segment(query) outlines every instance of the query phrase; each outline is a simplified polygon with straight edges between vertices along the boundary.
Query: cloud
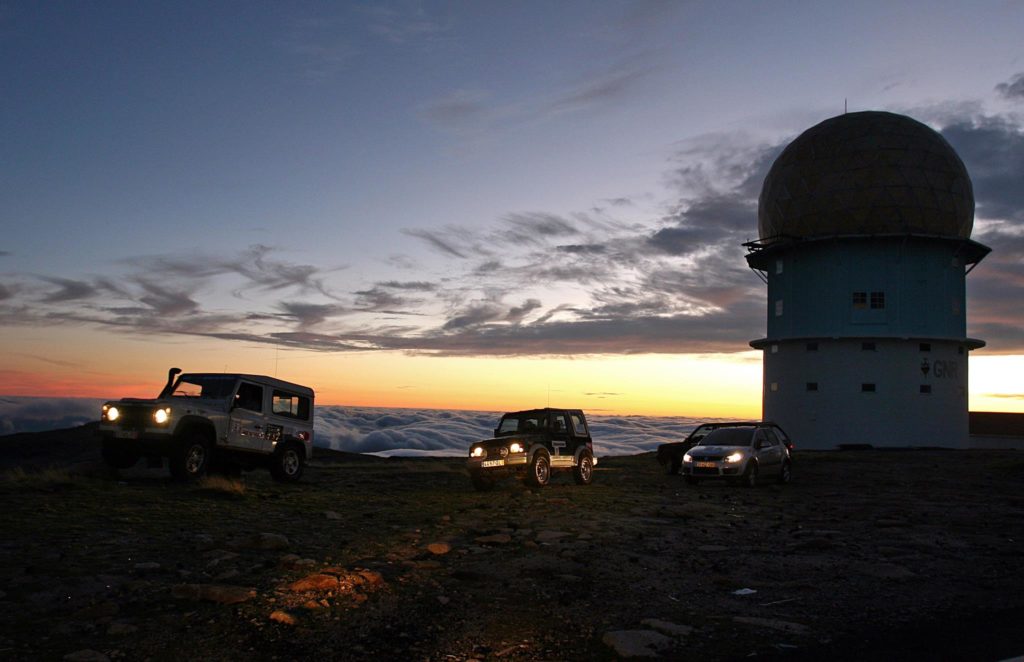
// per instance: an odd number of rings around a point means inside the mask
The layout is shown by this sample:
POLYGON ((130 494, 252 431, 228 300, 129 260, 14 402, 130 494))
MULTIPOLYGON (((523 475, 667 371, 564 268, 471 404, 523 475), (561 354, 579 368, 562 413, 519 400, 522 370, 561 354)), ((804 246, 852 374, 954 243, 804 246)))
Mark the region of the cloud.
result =
POLYGON ((1020 99, 1024 99, 1024 72, 1016 74, 1009 82, 1000 83, 995 87, 995 91, 1005 98, 1013 100, 1020 99))
POLYGON ((57 286, 59 290, 49 293, 41 300, 46 303, 58 303, 76 301, 93 298, 98 292, 97 286, 83 281, 62 278, 42 276, 42 280, 57 286))
POLYGON ((460 247, 455 236, 459 232, 456 230, 445 233, 437 231, 418 229, 403 229, 402 233, 425 241, 431 247, 445 255, 462 259, 467 258, 469 253, 460 247), (451 236, 445 236, 446 233, 451 236))
POLYGON ((657 69, 653 66, 636 60, 617 65, 607 70, 594 74, 578 83, 547 103, 543 110, 551 113, 575 112, 596 107, 603 106, 629 98, 644 79, 648 77, 657 69))

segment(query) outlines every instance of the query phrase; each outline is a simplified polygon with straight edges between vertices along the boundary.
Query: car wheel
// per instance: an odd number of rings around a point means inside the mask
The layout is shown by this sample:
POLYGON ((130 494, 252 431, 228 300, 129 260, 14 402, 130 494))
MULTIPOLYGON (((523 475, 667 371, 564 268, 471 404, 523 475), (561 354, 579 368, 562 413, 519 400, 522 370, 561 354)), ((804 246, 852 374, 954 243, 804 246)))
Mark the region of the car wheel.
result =
POLYGON ((548 484, 550 477, 550 460, 546 451, 538 451, 533 457, 528 467, 526 478, 527 484, 537 487, 542 487, 548 484))
POLYGON ((110 467, 116 469, 126 469, 135 465, 140 458, 139 454, 131 451, 121 446, 113 444, 104 444, 102 450, 102 457, 105 463, 110 467))
POLYGON ((778 478, 778 482, 782 484, 788 484, 791 480, 791 466, 790 462, 786 461, 782 465, 778 478))
POLYGON ((473 487, 478 491, 484 492, 485 491, 489 491, 493 489, 495 485, 495 481, 489 477, 484 475, 479 471, 475 471, 470 474, 473 487))
POLYGON ((211 445, 206 435, 202 434, 193 434, 183 438, 169 458, 169 466, 172 477, 178 480, 196 480, 206 474, 211 460, 211 445))
POLYGON ((685 477, 685 482, 689 485, 695 485, 699 484, 699 479, 695 477, 688 475, 686 476, 685 477))
POLYGON ((279 446, 272 457, 270 468, 272 477, 279 482, 296 482, 302 477, 305 461, 305 449, 300 445, 293 443, 286 443, 279 446))
POLYGON ((758 478, 758 466, 756 462, 751 461, 748 464, 747 468, 742 477, 742 485, 748 488, 752 488, 756 487, 758 478))
POLYGON ((581 456, 577 465, 573 470, 573 474, 576 484, 583 485, 587 485, 591 483, 593 478, 593 459, 589 452, 584 452, 581 456))

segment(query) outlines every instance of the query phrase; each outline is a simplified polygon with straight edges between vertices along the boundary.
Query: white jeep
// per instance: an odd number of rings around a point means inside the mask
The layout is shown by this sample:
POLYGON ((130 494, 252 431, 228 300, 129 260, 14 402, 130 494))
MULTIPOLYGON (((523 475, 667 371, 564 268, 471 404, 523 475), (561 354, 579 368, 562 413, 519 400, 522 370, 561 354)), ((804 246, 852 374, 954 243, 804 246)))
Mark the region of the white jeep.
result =
POLYGON ((134 466, 142 456, 159 465, 167 457, 171 476, 181 480, 195 479, 211 471, 232 475, 257 467, 267 467, 278 481, 297 481, 302 475, 306 461, 312 458, 313 438, 314 392, 310 388, 266 376, 243 374, 202 373, 181 374, 181 369, 171 368, 166 386, 155 399, 124 399, 103 404, 99 430, 104 461, 115 469, 134 466))

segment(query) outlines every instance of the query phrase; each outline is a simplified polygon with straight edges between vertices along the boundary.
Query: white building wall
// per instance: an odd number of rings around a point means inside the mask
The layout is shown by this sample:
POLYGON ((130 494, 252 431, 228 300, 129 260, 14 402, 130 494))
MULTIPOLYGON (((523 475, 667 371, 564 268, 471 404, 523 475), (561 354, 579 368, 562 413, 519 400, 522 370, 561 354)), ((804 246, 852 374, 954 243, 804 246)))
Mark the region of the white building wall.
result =
POLYGON ((794 440, 798 448, 831 449, 843 444, 867 444, 877 447, 939 447, 962 448, 968 446, 967 382, 969 353, 963 342, 955 340, 862 338, 806 338, 765 342, 764 351, 763 417, 781 425, 794 440))

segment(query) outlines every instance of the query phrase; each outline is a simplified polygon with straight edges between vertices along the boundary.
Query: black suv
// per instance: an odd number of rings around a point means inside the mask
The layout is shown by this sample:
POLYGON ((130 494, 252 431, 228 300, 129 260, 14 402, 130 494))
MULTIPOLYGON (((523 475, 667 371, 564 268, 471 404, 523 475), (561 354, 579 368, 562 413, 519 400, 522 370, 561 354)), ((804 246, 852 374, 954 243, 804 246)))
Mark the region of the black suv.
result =
POLYGON ((494 438, 473 443, 469 449, 468 468, 474 487, 478 490, 490 490, 498 478, 510 474, 523 478, 528 485, 542 487, 549 482, 552 471, 561 470, 572 471, 576 483, 584 485, 591 483, 597 461, 593 452, 593 444, 584 414, 581 410, 544 408, 504 414, 494 432, 494 438))
POLYGON ((784 431, 776 424, 769 422, 746 422, 726 422, 704 423, 695 428, 684 441, 668 443, 659 445, 657 449, 657 460, 667 471, 671 475, 679 475, 685 453, 698 443, 708 434, 717 428, 738 427, 770 427, 783 445, 784 445, 791 454, 795 446, 784 431))

